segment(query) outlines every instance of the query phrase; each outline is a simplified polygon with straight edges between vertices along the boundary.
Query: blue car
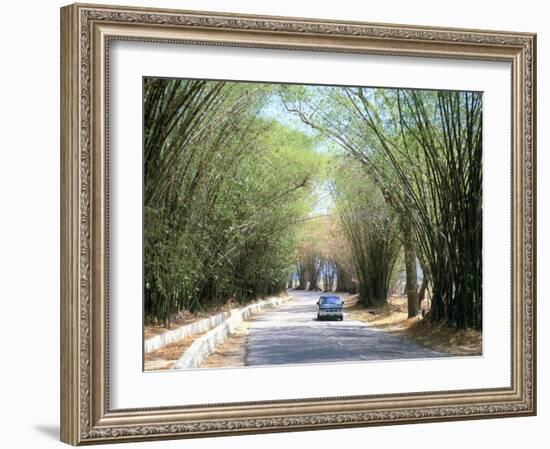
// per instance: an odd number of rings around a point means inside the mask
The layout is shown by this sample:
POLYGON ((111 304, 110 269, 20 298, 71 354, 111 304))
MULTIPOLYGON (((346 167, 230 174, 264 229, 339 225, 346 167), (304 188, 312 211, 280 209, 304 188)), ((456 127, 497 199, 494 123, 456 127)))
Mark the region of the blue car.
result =
POLYGON ((343 321, 343 307, 344 303, 342 299, 338 296, 334 295, 321 295, 317 303, 318 307, 317 318, 320 321, 326 318, 331 318, 343 321))

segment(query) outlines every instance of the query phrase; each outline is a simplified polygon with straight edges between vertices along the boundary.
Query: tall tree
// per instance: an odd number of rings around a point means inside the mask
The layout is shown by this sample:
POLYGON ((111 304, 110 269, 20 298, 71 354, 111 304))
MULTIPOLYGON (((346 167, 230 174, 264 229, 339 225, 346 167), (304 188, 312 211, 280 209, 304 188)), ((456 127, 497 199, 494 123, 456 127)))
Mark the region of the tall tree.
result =
POLYGON ((406 279, 405 288, 407 296, 408 312, 408 317, 412 318, 418 315, 419 311, 419 306, 417 276, 417 265, 416 261, 417 257, 415 239, 411 228, 406 219, 401 221, 401 226, 405 265, 406 279))

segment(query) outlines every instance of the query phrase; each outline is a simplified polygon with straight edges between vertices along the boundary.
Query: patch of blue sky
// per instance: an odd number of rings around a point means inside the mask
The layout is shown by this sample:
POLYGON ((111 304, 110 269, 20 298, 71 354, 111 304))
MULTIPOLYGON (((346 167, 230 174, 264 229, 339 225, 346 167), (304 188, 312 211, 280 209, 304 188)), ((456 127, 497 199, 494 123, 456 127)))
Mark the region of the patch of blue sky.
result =
POLYGON ((282 124, 310 136, 315 136, 319 133, 304 122, 295 114, 286 110, 280 97, 275 91, 269 97, 264 105, 259 112, 259 116, 276 120, 282 124))
MULTIPOLYGON (((333 154, 341 150, 339 146, 313 128, 302 121, 297 114, 288 111, 285 107, 279 95, 275 92, 273 92, 259 111, 258 115, 265 118, 275 120, 283 125, 317 139, 314 149, 319 155, 333 154)), ((316 186, 313 193, 315 198, 309 215, 312 217, 317 216, 323 216, 331 214, 334 208, 334 201, 331 194, 329 181, 319 181, 316 186)))
POLYGON ((330 181, 323 181, 317 183, 313 192, 315 199, 309 215, 312 217, 328 215, 332 213, 335 205, 330 189, 330 181))
POLYGON ((258 115, 265 118, 273 119, 290 128, 303 133, 309 136, 318 138, 314 149, 318 154, 333 154, 341 150, 338 146, 327 138, 322 137, 321 133, 302 121, 297 114, 288 111, 285 107, 279 95, 275 92, 269 96, 266 102, 259 111, 258 115))

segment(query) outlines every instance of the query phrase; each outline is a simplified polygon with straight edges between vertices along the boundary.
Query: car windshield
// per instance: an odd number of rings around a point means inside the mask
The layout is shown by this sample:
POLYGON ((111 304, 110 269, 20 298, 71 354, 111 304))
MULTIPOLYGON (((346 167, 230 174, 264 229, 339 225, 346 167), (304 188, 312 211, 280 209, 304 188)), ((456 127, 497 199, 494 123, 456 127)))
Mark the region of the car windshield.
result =
POLYGON ((320 303, 323 305, 340 305, 341 303, 341 299, 338 297, 321 297, 320 299, 320 303))

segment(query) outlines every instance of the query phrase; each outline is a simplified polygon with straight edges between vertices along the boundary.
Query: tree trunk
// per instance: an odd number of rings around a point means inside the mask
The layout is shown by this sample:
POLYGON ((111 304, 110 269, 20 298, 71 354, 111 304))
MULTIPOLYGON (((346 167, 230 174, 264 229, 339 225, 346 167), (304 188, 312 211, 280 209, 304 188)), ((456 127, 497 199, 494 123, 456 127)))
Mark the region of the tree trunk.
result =
POLYGON ((425 274, 418 294, 418 299, 419 309, 421 305, 421 304, 425 297, 426 290, 428 286, 428 280, 426 276, 425 274))
POLYGON ((406 287, 408 307, 408 317, 412 318, 418 315, 419 309, 419 302, 417 286, 417 275, 416 250, 413 233, 408 224, 404 223, 403 228, 403 238, 405 258, 406 278, 406 287))

